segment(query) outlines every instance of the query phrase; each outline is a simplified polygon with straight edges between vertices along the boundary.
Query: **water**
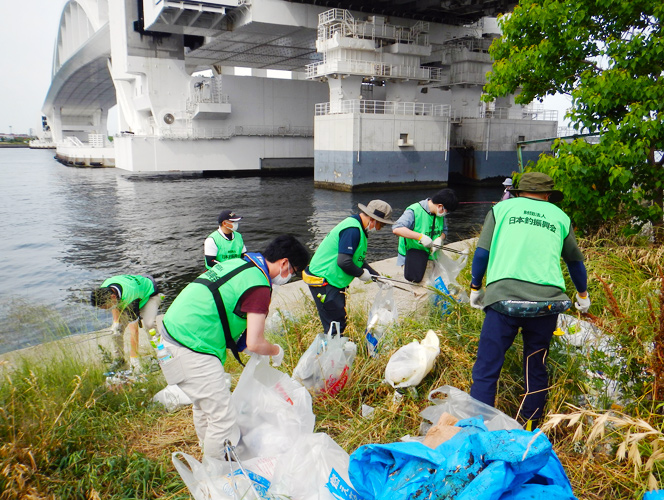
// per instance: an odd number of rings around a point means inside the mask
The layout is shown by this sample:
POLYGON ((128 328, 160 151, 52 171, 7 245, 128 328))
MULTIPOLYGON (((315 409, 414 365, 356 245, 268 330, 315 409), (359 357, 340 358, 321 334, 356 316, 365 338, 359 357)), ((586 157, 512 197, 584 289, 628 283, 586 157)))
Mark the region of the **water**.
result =
MULTIPOLYGON (((312 177, 226 178, 183 175, 161 176, 129 173, 118 169, 83 169, 62 166, 53 159, 54 150, 0 149, 0 236, 0 353, 38 343, 71 332, 77 334, 110 325, 109 313, 88 305, 89 291, 108 277, 118 274, 149 274, 155 277, 169 304, 179 291, 203 271, 203 241, 217 226, 216 217, 221 209, 230 208, 243 217, 239 228, 249 251, 260 251, 277 235, 291 232, 313 250, 332 227, 346 216, 357 211, 357 205, 378 197, 393 205, 395 220, 408 205, 433 194, 436 189, 361 193, 348 193, 314 189, 312 177)), ((449 216, 449 242, 476 236, 490 205, 485 203, 468 203, 449 216)), ((369 236, 368 262, 396 256, 397 239, 387 228, 369 236)), ((453 186, 462 202, 494 201, 500 198, 502 188, 453 186)))

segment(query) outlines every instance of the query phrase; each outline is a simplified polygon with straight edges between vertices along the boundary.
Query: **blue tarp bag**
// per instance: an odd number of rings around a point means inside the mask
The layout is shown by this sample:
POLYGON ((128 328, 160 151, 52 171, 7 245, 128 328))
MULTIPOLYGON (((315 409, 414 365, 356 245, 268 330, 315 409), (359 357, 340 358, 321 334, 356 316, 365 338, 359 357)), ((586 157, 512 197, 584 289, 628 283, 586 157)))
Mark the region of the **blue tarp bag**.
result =
POLYGON ((487 431, 480 416, 459 421, 456 426, 461 428, 460 432, 434 450, 418 442, 404 442, 361 446, 350 457, 349 476, 358 494, 367 500, 414 500, 437 499, 472 500, 529 500, 547 497, 558 500, 575 500, 570 483, 548 439, 543 433, 518 430, 487 431))

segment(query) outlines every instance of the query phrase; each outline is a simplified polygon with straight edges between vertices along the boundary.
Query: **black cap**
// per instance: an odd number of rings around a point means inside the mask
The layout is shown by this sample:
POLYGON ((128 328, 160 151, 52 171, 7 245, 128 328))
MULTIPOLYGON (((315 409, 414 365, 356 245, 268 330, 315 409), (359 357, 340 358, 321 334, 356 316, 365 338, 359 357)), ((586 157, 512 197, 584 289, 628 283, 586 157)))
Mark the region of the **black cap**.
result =
POLYGON ((234 222, 239 221, 242 217, 239 216, 232 211, 230 210, 224 210, 219 214, 218 219, 218 224, 221 225, 223 221, 228 220, 232 222, 234 222))

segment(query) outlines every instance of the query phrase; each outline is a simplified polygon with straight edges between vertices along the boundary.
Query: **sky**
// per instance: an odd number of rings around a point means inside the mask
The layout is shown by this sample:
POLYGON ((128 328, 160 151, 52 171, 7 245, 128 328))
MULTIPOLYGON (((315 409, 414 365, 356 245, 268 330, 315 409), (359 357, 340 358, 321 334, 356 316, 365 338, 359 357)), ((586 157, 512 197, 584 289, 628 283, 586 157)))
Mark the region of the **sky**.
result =
POLYGON ((61 13, 66 0, 0 0, 0 133, 10 133, 10 127, 13 133, 28 133, 31 127, 35 133, 41 130, 41 108, 49 88, 54 45, 61 13))
MULTIPOLYGON (((0 133, 28 133, 31 127, 36 135, 41 130, 41 109, 49 87, 54 46, 61 13, 67 0, 0 0, 0 133)), ((559 121, 562 125, 564 111, 569 105, 569 99, 563 95, 545 100, 544 109, 559 109, 559 121)), ((114 119, 109 117, 109 128, 113 127, 114 119)))

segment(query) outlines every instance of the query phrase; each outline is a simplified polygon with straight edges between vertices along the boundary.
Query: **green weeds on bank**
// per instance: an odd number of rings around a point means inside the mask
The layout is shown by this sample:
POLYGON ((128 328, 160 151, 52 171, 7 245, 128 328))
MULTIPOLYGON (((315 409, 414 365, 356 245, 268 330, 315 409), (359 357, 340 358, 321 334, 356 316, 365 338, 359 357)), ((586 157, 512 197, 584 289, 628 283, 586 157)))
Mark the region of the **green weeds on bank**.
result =
MULTIPOLYGON (((593 316, 583 318, 601 329, 608 344, 602 347, 573 346, 563 338, 554 338, 549 359, 551 386, 546 430, 580 499, 639 498, 644 491, 661 485, 664 454, 661 400, 654 392, 658 366, 655 347, 658 336, 664 333, 664 302, 662 298, 664 249, 633 241, 620 241, 610 238, 581 241, 587 260, 593 316), (607 380, 613 380, 612 393, 607 392, 607 380)), ((184 499, 190 496, 170 462, 170 453, 179 449, 200 458, 189 407, 169 415, 149 401, 165 384, 159 372, 141 382, 114 390, 107 389, 101 364, 80 361, 69 353, 53 352, 47 364, 27 359, 12 371, 5 371, 0 387, 0 499, 27 498, 76 498, 84 499, 157 498, 184 499)), ((358 354, 350 380, 338 397, 314 400, 316 431, 329 433, 348 453, 365 443, 393 442, 407 434, 418 434, 429 391, 448 384, 468 392, 483 315, 467 305, 457 305, 447 316, 434 309, 405 314, 390 334, 388 346, 379 358, 368 358, 364 339, 367 311, 363 308, 350 309, 347 335, 358 344, 358 354), (413 340, 422 340, 430 328, 439 335, 441 351, 432 371, 416 389, 395 397, 395 390, 382 381, 390 353, 413 340), (362 418, 362 404, 375 408, 371 418, 362 418)), ((272 337, 287 350, 282 369, 290 373, 321 327, 312 303, 301 317, 285 319, 283 332, 272 337)), ((497 407, 513 417, 517 413, 523 394, 521 343, 519 337, 508 353, 498 389, 497 407)), ((242 368, 232 359, 227 367, 236 383, 242 368)), ((458 279, 463 286, 469 283, 469 265, 458 279)))

